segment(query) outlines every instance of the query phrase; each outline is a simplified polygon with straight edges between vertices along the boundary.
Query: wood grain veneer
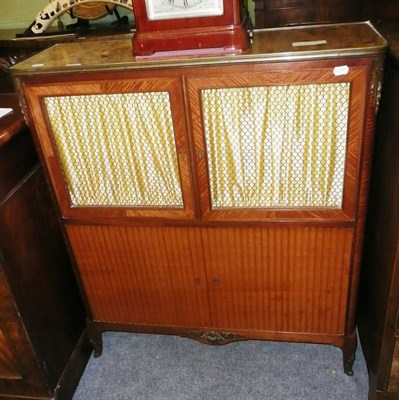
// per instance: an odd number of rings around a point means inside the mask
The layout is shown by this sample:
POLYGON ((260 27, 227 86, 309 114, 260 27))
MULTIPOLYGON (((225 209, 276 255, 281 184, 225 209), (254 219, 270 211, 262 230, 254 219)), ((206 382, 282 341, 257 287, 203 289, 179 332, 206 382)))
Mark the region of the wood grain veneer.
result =
POLYGON ((71 245, 80 270, 82 281, 91 306, 93 320, 153 325, 204 326, 220 329, 339 334, 344 332, 350 269, 350 257, 353 235, 353 229, 323 228, 213 228, 104 226, 68 225, 67 230, 71 245))

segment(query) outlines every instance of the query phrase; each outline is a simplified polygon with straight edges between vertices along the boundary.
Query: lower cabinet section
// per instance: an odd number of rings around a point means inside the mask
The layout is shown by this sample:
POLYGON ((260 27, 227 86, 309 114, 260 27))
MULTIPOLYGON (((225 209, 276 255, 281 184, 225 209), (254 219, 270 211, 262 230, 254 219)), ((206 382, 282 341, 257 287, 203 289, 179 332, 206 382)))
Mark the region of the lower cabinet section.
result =
POLYGON ((136 325, 157 331, 166 331, 172 326, 179 334, 196 337, 201 329, 223 332, 233 339, 271 338, 284 340, 303 335, 309 341, 342 345, 346 318, 346 301, 349 290, 350 260, 354 229, 336 228, 286 227, 222 228, 67 225, 67 233, 77 262, 94 321, 136 325))
POLYGON ((342 335, 345 328, 346 298, 348 294, 350 259, 353 234, 352 229, 318 228, 203 228, 106 226, 106 227, 68 225, 67 229, 73 251, 79 265, 83 284, 89 300, 94 320, 162 326, 205 327, 243 331, 269 331, 314 334, 342 335))

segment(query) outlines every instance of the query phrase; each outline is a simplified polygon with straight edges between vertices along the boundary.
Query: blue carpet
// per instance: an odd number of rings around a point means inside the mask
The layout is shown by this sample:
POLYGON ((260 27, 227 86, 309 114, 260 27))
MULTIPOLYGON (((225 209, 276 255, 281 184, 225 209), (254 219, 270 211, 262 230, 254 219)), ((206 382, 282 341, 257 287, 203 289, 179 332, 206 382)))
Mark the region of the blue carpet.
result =
POLYGON ((220 399, 241 400, 367 400, 368 392, 368 380, 365 362, 360 346, 357 351, 353 378, 344 374, 342 367, 342 351, 334 346, 256 341, 237 342, 222 346, 213 346, 205 345, 189 339, 171 336, 107 332, 103 334, 104 346, 103 355, 98 358, 91 358, 75 394, 73 400, 214 400, 220 399))

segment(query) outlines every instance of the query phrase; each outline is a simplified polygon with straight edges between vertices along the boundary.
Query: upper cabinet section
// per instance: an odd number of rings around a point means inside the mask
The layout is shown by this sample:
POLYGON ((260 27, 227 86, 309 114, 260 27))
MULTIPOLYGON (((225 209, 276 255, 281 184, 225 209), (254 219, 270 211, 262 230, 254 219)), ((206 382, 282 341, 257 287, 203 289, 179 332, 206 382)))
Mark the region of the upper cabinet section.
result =
POLYGON ((62 214, 66 218, 89 219, 102 218, 164 218, 174 220, 189 219, 198 223, 213 221, 307 221, 354 222, 363 165, 362 151, 372 127, 385 41, 367 22, 356 24, 256 31, 251 49, 238 55, 204 57, 132 59, 130 45, 119 41, 86 45, 70 44, 56 46, 12 68, 29 111, 27 116, 36 135, 62 214))

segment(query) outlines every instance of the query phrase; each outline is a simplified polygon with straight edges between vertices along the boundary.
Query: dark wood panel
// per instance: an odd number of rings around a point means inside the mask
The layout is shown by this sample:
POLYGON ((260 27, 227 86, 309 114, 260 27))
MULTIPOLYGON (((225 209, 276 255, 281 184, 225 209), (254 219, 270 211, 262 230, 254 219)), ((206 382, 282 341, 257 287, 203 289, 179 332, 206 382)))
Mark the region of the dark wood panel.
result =
POLYGON ((370 20, 378 26, 389 22, 399 18, 399 3, 395 0, 356 0, 350 2, 343 0, 255 0, 255 24, 256 28, 276 27, 282 26, 308 24, 315 23, 348 22, 370 20))
POLYGON ((29 131, 23 122, 23 118, 20 109, 17 96, 13 95, 2 95, 0 98, 0 107, 12 108, 13 112, 0 119, 0 203, 4 197, 15 187, 22 178, 33 166, 37 164, 37 157, 29 131))
MULTIPOLYGON (((9 288, 4 276, 2 269, 0 267, 0 322, 14 321, 18 321, 19 317, 16 309, 10 294, 9 288)), ((0 264, 1 262, 1 255, 0 257, 0 264)))
POLYGON ((394 349, 396 341, 395 332, 399 306, 399 160, 397 152, 399 145, 399 116, 397 111, 399 106, 399 70, 397 62, 397 56, 392 53, 387 58, 384 80, 384 84, 377 123, 370 200, 366 230, 359 302, 358 324, 360 337, 370 376, 370 386, 369 399, 397 399, 399 394, 388 391, 392 364, 395 359, 394 349))
POLYGON ((6 324, 0 323, 0 379, 21 379, 21 375, 18 371, 18 367, 16 364, 16 358, 15 353, 13 347, 8 338, 8 332, 6 324))
POLYGON ((350 2, 343 0, 255 0, 255 28, 262 28, 316 23, 348 22, 360 20, 361 0, 354 0, 350 2))
MULTIPOLYGON (((32 175, 28 175, 27 180, 0 208, 0 240, 5 274, 19 311, 30 334, 30 339, 37 350, 39 359, 46 364, 49 385, 54 389, 73 349, 81 334, 84 323, 83 309, 69 262, 69 258, 63 240, 53 205, 50 200, 41 169, 35 169, 32 175)), ((22 353, 18 353, 19 357, 23 357, 22 353)))
POLYGON ((399 19, 399 2, 396 0, 363 0, 362 5, 362 18, 370 20, 378 26, 385 22, 399 19))
POLYGON ((91 350, 84 339, 84 312, 54 205, 40 167, 30 133, 23 120, 16 96, 1 95, 0 106, 14 108, 14 112, 1 120, 0 127, 0 398, 48 399, 57 397, 60 392, 68 399, 74 391, 89 357, 91 350))
POLYGON ((7 347, 5 355, 2 349, 2 356, 12 357, 5 360, 8 367, 8 374, 0 376, 0 399, 7 395, 24 397, 29 396, 42 398, 48 396, 49 391, 49 387, 46 382, 46 377, 42 368, 42 365, 38 364, 36 356, 23 325, 19 322, 0 323, 0 329, 7 347))
POLYGON ((388 391, 399 393, 399 346, 398 339, 395 344, 395 349, 393 354, 393 358, 390 375, 388 387, 388 391))

